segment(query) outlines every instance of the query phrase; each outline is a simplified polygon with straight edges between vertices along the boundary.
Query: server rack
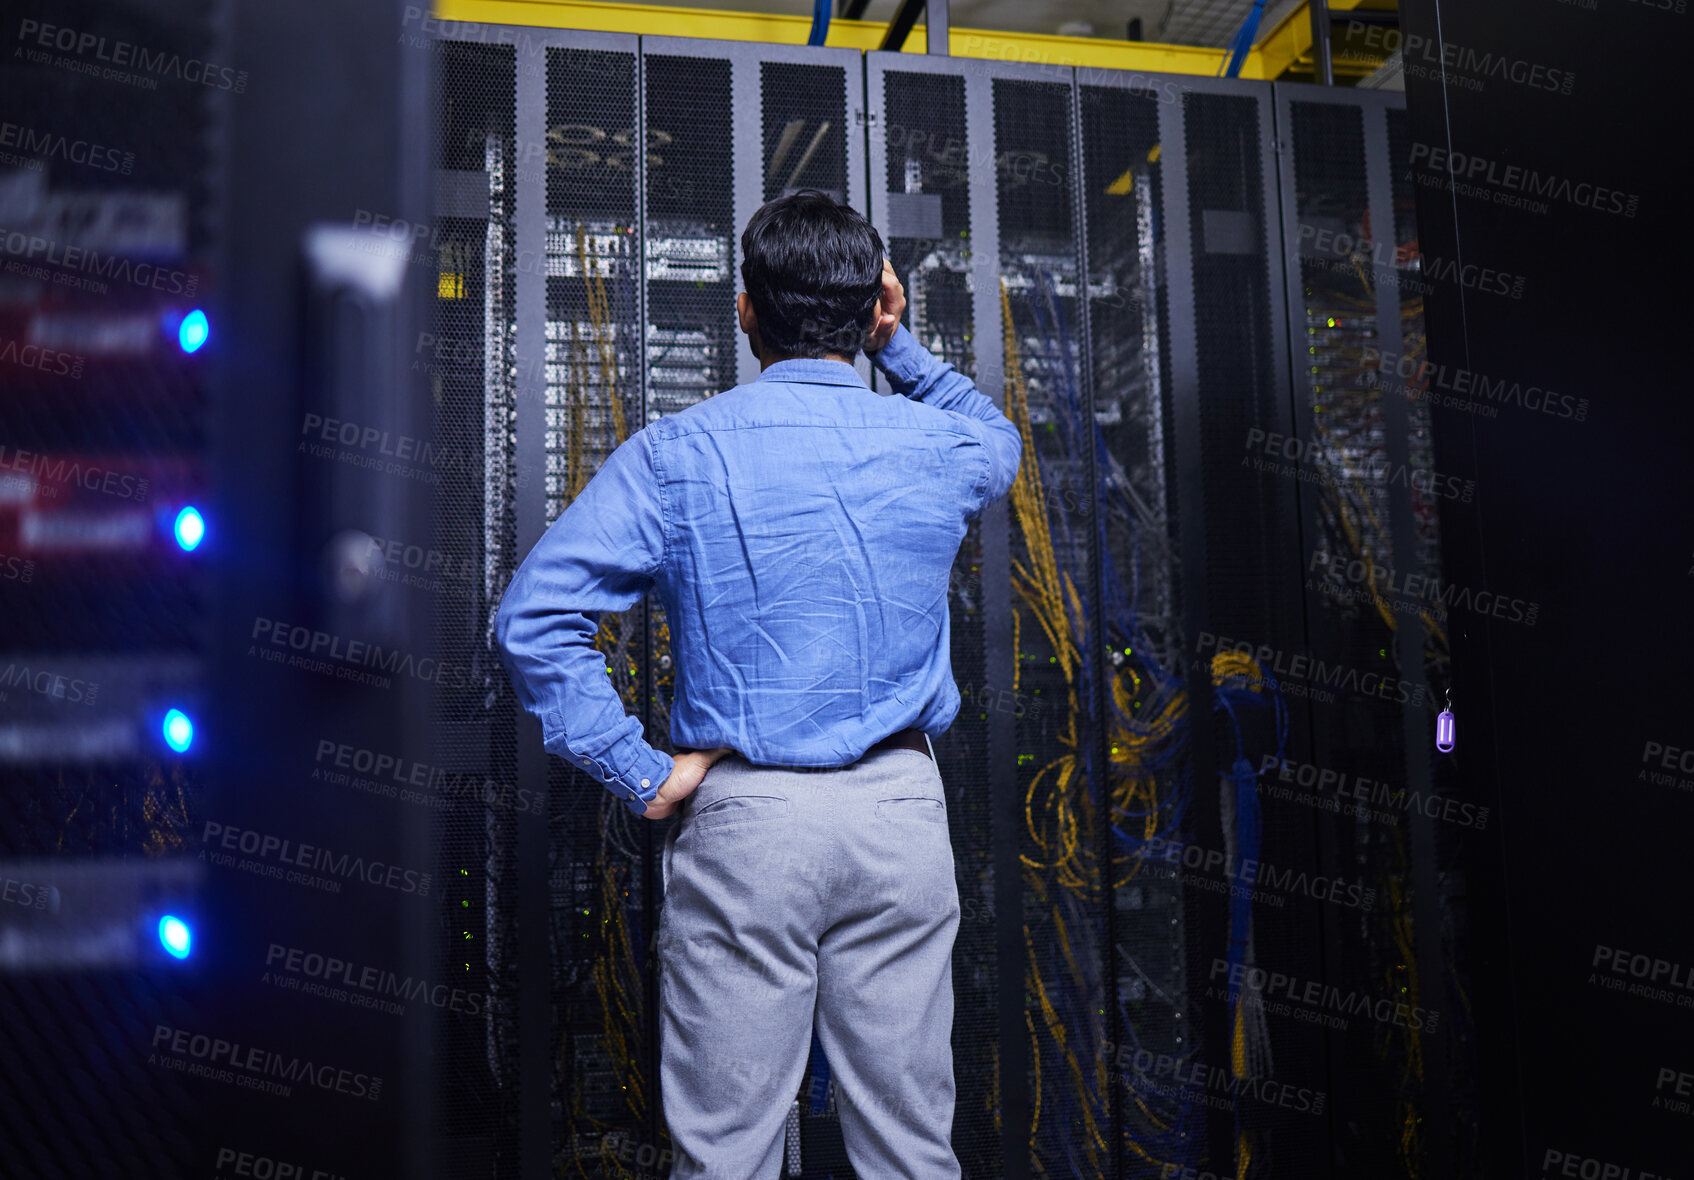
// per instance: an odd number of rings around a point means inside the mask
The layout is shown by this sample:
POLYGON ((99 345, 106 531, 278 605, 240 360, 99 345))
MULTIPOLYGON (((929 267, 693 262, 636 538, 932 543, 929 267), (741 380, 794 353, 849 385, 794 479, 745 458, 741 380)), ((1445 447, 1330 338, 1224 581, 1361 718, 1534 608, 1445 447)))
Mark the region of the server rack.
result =
MULTIPOLYGON (((435 49, 443 80, 437 192, 455 266, 444 251, 432 349, 455 408, 441 429, 482 439, 481 473, 440 501, 441 547, 479 572, 469 600, 444 621, 440 638, 467 659, 493 660, 491 617, 516 564, 629 432, 758 374, 735 320, 740 227, 762 201, 798 187, 817 187, 863 207, 862 76, 856 52, 480 26, 448 26, 435 49)), ((468 967, 498 997, 484 1029, 449 1053, 461 1066, 442 1081, 464 1174, 544 1174, 552 1166, 594 1176, 666 1158, 656 1085, 658 854, 668 827, 638 820, 572 767, 546 758, 503 678, 446 704, 436 729, 446 764, 499 785, 518 806, 472 808, 445 817, 442 845, 463 863, 464 896, 451 899, 442 953, 454 960, 468 941, 481 948, 468 967)), ((672 675, 663 607, 654 601, 599 623, 611 681, 659 747, 668 748, 672 675)), ((834 1107, 820 1061, 814 1095, 790 1108, 794 1142, 803 1118, 816 1125, 806 1141, 827 1152, 834 1107)))
MULTIPOLYGON (((1179 808, 1160 845, 1151 838, 1126 848, 1126 860, 1154 887, 1165 877, 1181 908, 1185 1007, 1171 1039, 1190 1076, 1170 1104, 1188 1135, 1166 1136, 1164 1150, 1186 1165, 1235 1170, 1272 1168, 1322 1159, 1324 1073, 1314 1031, 1268 1026, 1254 969, 1269 945, 1293 947, 1302 962, 1314 962, 1320 916, 1303 896, 1269 896, 1258 887, 1257 866, 1311 864, 1310 835, 1301 827, 1277 824, 1265 815, 1244 764, 1301 742, 1266 653, 1292 649, 1299 636, 1286 625, 1300 598, 1279 540, 1292 534, 1296 503, 1292 483, 1258 484, 1243 467, 1247 439, 1288 429, 1288 406, 1280 259, 1274 228, 1277 207, 1273 115, 1265 86, 1224 80, 1110 75, 1091 78, 1078 71, 1082 93, 1123 103, 1140 95, 1142 136, 1157 130, 1158 214, 1162 221, 1169 526, 1180 617, 1167 666, 1182 679, 1186 732, 1179 808)), ((1132 1127, 1125 1143, 1131 1174, 1154 1174, 1137 1156, 1148 1131, 1132 1127)), ((1157 1096, 1157 1066, 1132 1080, 1157 1096)), ((1111 187, 1110 169, 1097 169, 1092 188, 1111 187)))
MULTIPOLYGON (((1135 1063, 1207 1060, 1231 1073, 1232 1004, 1206 1004, 1204 974, 1230 935, 1230 918, 1202 881, 1185 881, 1181 858, 1191 846, 1241 854, 1226 801, 1193 785, 1217 781, 1209 719, 1195 731, 1187 702, 1212 699, 1211 626, 1266 642, 1299 593, 1262 539, 1292 526, 1292 489, 1265 497, 1230 473, 1249 427, 1288 428, 1279 258, 1270 247, 1276 198, 1269 92, 1253 84, 870 54, 872 207, 913 294, 911 324, 923 342, 976 377, 1026 433, 1024 470, 1003 512, 985 515, 960 559, 981 576, 981 615, 955 609, 955 671, 981 666, 992 699, 955 724, 960 759, 991 784, 990 848, 972 848, 955 831, 959 863, 996 869, 1003 921, 998 932, 999 1094, 1004 1168, 1069 1166, 1104 1175, 1231 1158, 1241 1146, 1232 1118, 1203 1118, 1208 1095, 1135 1063), (1039 962, 1047 947, 1079 940, 1089 934, 1069 980, 1039 962), (1021 717, 972 735, 1002 699, 1021 717), (1032 959, 1027 985, 1006 964, 1032 959), (1135 836, 1100 820, 1139 822, 1135 836), (1108 907, 1101 865, 1114 866, 1108 907), (1039 1062, 1060 1060, 1063 1083, 1039 1062), (1053 1002, 1063 984, 1078 998, 1053 1002)), ((1311 918, 1271 936, 1315 940, 1311 918)), ((1284 856, 1308 855, 1297 831, 1285 833, 1284 856)), ((967 790, 954 819, 976 803, 967 790)))
POLYGON ((329 956, 411 983, 425 976, 416 958, 428 881, 420 812, 318 780, 322 743, 384 754, 418 750, 414 711, 426 681, 403 672, 382 689, 335 674, 370 670, 346 659, 350 642, 416 662, 426 656, 409 602, 374 577, 366 538, 416 536, 418 500, 363 461, 385 444, 425 437, 401 360, 414 289, 353 220, 356 206, 416 220, 425 189, 409 168, 406 98, 422 76, 393 42, 399 8, 335 14, 310 4, 263 11, 188 0, 138 7, 75 3, 21 9, 4 81, 8 130, 40 158, 6 160, 0 311, 7 361, 0 502, 0 789, 1 995, 6 1008, 4 1133, 7 1175, 231 1174, 238 1156, 357 1174, 390 1167, 427 1176, 416 1078, 430 1035, 430 1007, 364 1006, 323 983, 329 956), (375 100, 356 126, 309 78, 333 18, 338 54, 357 44, 375 100), (358 421, 359 444, 306 438, 312 418, 358 421))
MULTIPOLYGON (((1168 1166, 1255 1169, 1326 1159, 1343 1175, 1364 1149, 1344 1135, 1331 1145, 1331 1101, 1373 1136, 1398 1101, 1392 1064, 1370 1056, 1374 1024, 1341 1035, 1272 1011, 1261 969, 1279 962, 1328 987, 1358 990, 1397 929, 1366 903, 1341 906, 1285 884, 1320 877, 1359 903, 1383 879, 1331 818, 1269 794, 1280 767, 1314 765, 1378 732, 1358 701, 1317 702, 1300 661, 1337 657, 1306 576, 1322 501, 1304 492, 1315 455, 1273 455, 1269 440, 1311 438, 1307 340, 1287 309, 1304 307, 1300 196, 1313 102, 1392 117, 1393 99, 1232 81, 882 54, 838 51, 474 25, 440 39, 443 114, 467 143, 442 142, 436 188, 443 218, 466 217, 439 289, 433 346, 460 416, 442 425, 484 439, 481 471, 440 504, 444 542, 478 577, 447 638, 467 657, 491 658, 491 614, 516 563, 627 431, 757 373, 733 322, 738 230, 761 201, 802 185, 836 191, 871 214, 909 291, 908 327, 1006 408, 1027 439, 1018 487, 970 528, 950 588, 954 671, 966 704, 937 749, 947 786, 964 916, 955 955, 957 1149, 968 1175, 1160 1175, 1168 1166), (1283 888, 1253 895, 1250 864, 1276 865, 1283 888)), ((501 676, 439 716, 443 762, 539 805, 474 808, 446 817, 442 843, 467 865, 443 947, 481 940, 469 970, 503 1001, 463 1045, 442 1091, 467 1157, 524 1175, 553 1163, 592 1176, 666 1148, 657 1099, 653 948, 662 826, 638 824, 569 766, 548 763, 501 676)), ((672 692, 663 610, 655 602, 601 623, 612 681, 662 744, 672 692)), ((789 1166, 845 1172, 824 1061, 791 1109, 789 1166)), ((1379 170, 1382 148, 1357 137, 1334 148, 1379 170)), ((1404 192, 1378 216, 1409 232, 1404 192)))
POLYGON ((159 922, 170 915, 201 935, 206 867, 193 857, 209 793, 204 741, 213 686, 209 599, 216 577, 212 546, 188 552, 172 536, 176 515, 192 507, 203 521, 213 517, 207 352, 181 346, 182 321, 215 300, 216 212, 212 145, 227 113, 226 94, 168 79, 99 68, 57 38, 59 28, 147 45, 168 39, 202 60, 229 61, 211 4, 180 4, 177 12, 100 13, 85 5, 15 13, 13 54, 0 88, 8 129, 0 198, 6 232, 0 247, 0 741, 0 1002, 8 1015, 1 1037, 0 1136, 20 1176, 116 1173, 140 1156, 172 1169, 203 1165, 195 1081, 150 1065, 148 1044, 155 1026, 191 1024, 209 996, 198 963, 177 962, 159 942, 159 922), (172 708, 200 729, 199 741, 172 748, 163 724, 172 708), (99 1079, 107 1108, 91 1111, 87 1078, 99 1079), (148 121, 180 129, 176 136, 150 136, 148 121))
MULTIPOLYGON (((1282 198, 1297 436, 1311 480, 1302 485, 1303 566, 1311 652, 1336 666, 1378 673, 1389 690, 1311 709, 1313 764, 1363 788, 1352 816, 1321 811, 1325 860, 1358 865, 1384 902, 1355 937, 1333 930, 1327 951, 1337 979, 1352 987, 1401 998, 1435 1019, 1399 1024, 1373 1043, 1355 1035, 1332 1040, 1336 1075, 1378 1075, 1379 1085, 1347 1092, 1337 1107, 1344 1127, 1413 1127, 1393 1152, 1383 1152, 1384 1136, 1346 1136, 1336 1153, 1381 1174, 1467 1174, 1475 1162, 1475 1042, 1463 997, 1464 956, 1462 846, 1486 826, 1486 810, 1422 807, 1406 801, 1453 799, 1451 769, 1430 748, 1449 673, 1447 630, 1450 621, 1441 563, 1438 510, 1462 511, 1469 498, 1462 484, 1435 471, 1422 309, 1423 281, 1402 94, 1278 83, 1275 89, 1282 144, 1282 198)), ((1299 790, 1295 801, 1307 807, 1336 802, 1299 790)))

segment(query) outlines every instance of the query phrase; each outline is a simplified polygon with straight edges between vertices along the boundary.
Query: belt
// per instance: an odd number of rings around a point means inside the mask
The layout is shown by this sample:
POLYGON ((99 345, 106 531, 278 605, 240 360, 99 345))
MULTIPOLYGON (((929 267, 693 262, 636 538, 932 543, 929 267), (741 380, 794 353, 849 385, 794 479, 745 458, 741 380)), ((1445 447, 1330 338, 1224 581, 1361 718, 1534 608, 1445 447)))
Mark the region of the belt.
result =
MULTIPOLYGON (((927 757, 931 756, 927 739, 923 730, 914 727, 901 730, 878 741, 868 748, 860 760, 876 752, 889 749, 901 748, 919 751, 927 757)), ((844 769, 844 765, 835 767, 783 767, 779 768, 802 772, 823 772, 844 769)), ((853 765, 857 762, 845 765, 853 765)))
POLYGON ((907 728, 890 735, 874 744, 867 750, 866 754, 885 749, 902 748, 915 750, 931 756, 927 739, 923 731, 917 728, 907 728))

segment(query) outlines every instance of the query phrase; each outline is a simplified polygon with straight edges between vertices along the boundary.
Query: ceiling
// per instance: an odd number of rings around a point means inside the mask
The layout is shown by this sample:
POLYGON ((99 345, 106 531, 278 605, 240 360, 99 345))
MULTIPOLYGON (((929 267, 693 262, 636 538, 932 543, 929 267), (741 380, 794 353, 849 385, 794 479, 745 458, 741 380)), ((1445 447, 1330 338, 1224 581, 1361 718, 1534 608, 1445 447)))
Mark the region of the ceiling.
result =
MULTIPOLYGON (((950 22, 953 26, 1025 33, 1085 35, 1111 39, 1125 39, 1130 19, 1141 19, 1143 41, 1216 46, 1225 46, 1251 10, 1252 0, 1000 0, 950 0, 950 22)), ((662 0, 669 5, 810 16, 811 0, 662 0)), ((898 0, 870 0, 862 19, 885 24, 896 11, 898 0)), ((1269 30, 1299 0, 1267 0, 1260 30, 1269 30)))

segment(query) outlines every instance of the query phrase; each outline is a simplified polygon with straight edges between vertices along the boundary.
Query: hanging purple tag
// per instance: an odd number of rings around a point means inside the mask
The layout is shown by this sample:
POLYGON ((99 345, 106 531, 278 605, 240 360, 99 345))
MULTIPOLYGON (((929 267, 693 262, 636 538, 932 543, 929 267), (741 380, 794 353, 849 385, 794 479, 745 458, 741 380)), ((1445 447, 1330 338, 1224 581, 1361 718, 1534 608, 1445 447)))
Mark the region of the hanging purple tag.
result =
POLYGON ((1456 723, 1453 715, 1449 710, 1445 710, 1438 715, 1436 734, 1436 748, 1442 752, 1451 752, 1454 748, 1456 723))

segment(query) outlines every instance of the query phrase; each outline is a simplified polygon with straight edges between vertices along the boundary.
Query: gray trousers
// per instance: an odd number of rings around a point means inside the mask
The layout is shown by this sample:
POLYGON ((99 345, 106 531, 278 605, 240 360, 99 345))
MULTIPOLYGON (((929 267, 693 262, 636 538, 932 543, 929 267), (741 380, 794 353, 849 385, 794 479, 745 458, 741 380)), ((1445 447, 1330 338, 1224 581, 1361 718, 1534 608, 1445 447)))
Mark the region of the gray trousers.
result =
POLYGON ((942 783, 936 764, 920 750, 878 750, 852 766, 815 771, 759 767, 732 753, 713 765, 666 840, 659 931, 662 1105, 676 1153, 671 1180, 777 1180, 783 1159, 785 1117, 803 1081, 814 1026, 831 1068, 848 1159, 863 1180, 957 1180, 962 1172, 950 1145, 955 1099, 951 1041, 954 1005, 950 958, 961 916, 942 783))

